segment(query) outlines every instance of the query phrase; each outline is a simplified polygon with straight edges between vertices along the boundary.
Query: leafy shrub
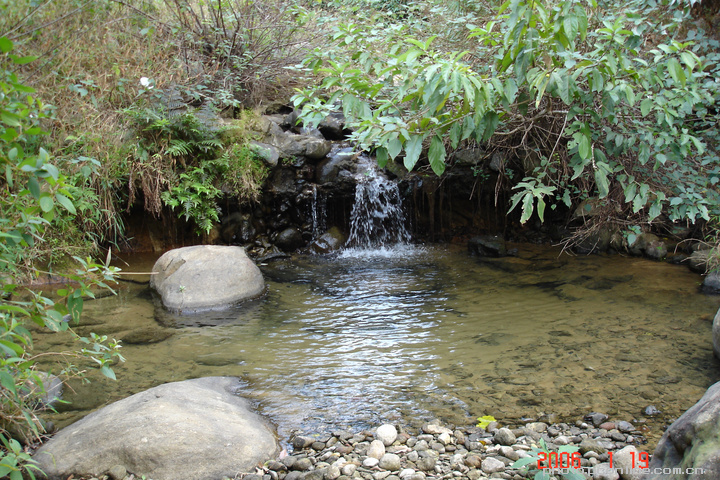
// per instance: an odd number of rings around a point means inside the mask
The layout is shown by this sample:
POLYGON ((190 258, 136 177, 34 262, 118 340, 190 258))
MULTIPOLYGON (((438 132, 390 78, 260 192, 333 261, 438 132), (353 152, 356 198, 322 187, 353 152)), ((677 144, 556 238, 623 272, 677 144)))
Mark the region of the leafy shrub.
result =
MULTIPOLYGON (((295 95, 294 104, 303 107, 302 119, 313 125, 333 111, 342 111, 355 131, 353 137, 361 149, 374 150, 381 165, 390 160, 401 160, 412 170, 425 155, 434 174, 442 175, 456 148, 474 144, 507 152, 500 171, 524 172, 515 182, 510 209, 520 208, 520 223, 526 223, 535 212, 542 221, 546 207, 573 206, 588 200, 598 214, 586 217, 586 228, 592 228, 592 222, 612 223, 624 227, 662 220, 687 222, 708 221, 720 212, 717 184, 720 180, 720 161, 712 140, 719 114, 709 108, 718 96, 717 58, 701 45, 702 32, 692 30, 691 39, 681 39, 681 22, 687 18, 688 9, 665 10, 657 4, 640 1, 613 3, 509 0, 499 7, 493 20, 476 19, 482 26, 469 26, 468 37, 477 41, 474 46, 462 41, 463 52, 438 48, 434 37, 412 37, 400 26, 379 32, 375 25, 349 23, 337 27, 331 37, 336 47, 313 51, 303 65, 319 77, 320 84, 295 95)), ((509 175, 497 178, 504 183, 509 175)))
MULTIPOLYGON (((103 336, 81 337, 72 331, 71 324, 79 321, 84 297, 93 296, 90 286, 109 288, 106 282, 113 279, 114 271, 112 267, 77 258, 80 267, 65 277, 76 286, 60 289, 55 301, 39 292, 21 289, 20 281, 41 274, 35 265, 41 257, 42 245, 50 233, 68 217, 77 213, 72 184, 52 162, 49 153, 40 146, 43 132, 38 123, 46 116, 47 107, 32 96, 34 90, 21 82, 11 68, 31 62, 34 57, 21 57, 13 54, 13 44, 5 37, 0 37, 0 173, 0 256, 0 368, 0 475, 15 480, 21 480, 24 473, 32 479, 37 470, 15 437, 28 441, 43 433, 42 425, 36 414, 40 398, 44 393, 43 376, 38 373, 29 324, 55 332, 69 332, 83 347, 73 353, 55 353, 61 360, 84 359, 97 366, 107 377, 114 378, 111 364, 121 358, 118 343, 103 336)), ((54 373, 63 376, 83 374, 75 364, 66 361, 62 370, 54 373)))

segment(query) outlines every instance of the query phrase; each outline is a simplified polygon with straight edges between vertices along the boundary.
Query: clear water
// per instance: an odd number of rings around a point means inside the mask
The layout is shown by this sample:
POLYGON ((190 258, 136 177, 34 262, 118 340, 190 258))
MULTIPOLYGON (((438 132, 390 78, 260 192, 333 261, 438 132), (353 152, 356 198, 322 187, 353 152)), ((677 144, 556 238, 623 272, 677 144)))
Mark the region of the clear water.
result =
MULTIPOLYGON (((173 328, 161 327, 147 286, 123 283, 118 296, 87 303, 82 331, 94 330, 120 339, 141 328, 174 334, 162 342, 143 345, 127 344, 123 349, 128 362, 116 368, 118 383, 100 379, 88 385, 72 384, 75 390, 66 396, 74 403, 54 418, 61 427, 97 407, 161 383, 211 375, 233 375, 243 379, 246 394, 277 426, 282 439, 293 430, 316 432, 339 427, 364 428, 386 420, 412 426, 435 417, 454 424, 472 424, 477 416, 491 415, 506 423, 551 412, 571 421, 590 411, 606 412, 616 419, 642 420, 641 409, 653 404, 664 413, 645 424, 652 443, 661 435, 663 424, 694 404, 711 384, 720 380, 720 364, 712 357, 711 321, 720 304, 720 297, 698 294, 699 277, 683 267, 622 256, 559 256, 558 249, 521 245, 518 257, 481 261, 468 255, 464 249, 449 246, 403 247, 399 249, 351 250, 335 256, 299 256, 260 266, 268 283, 267 297, 232 311, 203 317, 161 318, 173 328)), ((127 271, 149 271, 155 258, 135 257, 123 268, 127 271)), ((38 348, 63 347, 63 340, 55 335, 39 336, 38 348)))

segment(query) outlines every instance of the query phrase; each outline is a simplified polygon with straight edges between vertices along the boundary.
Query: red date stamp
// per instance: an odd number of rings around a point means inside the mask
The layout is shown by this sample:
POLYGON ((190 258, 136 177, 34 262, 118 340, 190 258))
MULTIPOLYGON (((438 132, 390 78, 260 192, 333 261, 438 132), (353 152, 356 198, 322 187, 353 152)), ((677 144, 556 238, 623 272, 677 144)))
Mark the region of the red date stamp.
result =
MULTIPOLYGON (((552 470, 563 469, 580 469, 582 457, 578 452, 538 452, 537 468, 540 470, 548 469, 552 470)), ((634 452, 630 452, 631 465, 623 467, 633 469, 637 468, 641 469, 645 469, 649 468, 650 456, 646 451, 634 452)), ((613 455, 613 451, 608 452, 609 458, 609 467, 614 469, 613 455)))
POLYGON ((581 458, 582 458, 578 452, 539 452, 538 457, 538 470, 551 469, 553 470, 558 469, 579 469, 581 466, 581 458))

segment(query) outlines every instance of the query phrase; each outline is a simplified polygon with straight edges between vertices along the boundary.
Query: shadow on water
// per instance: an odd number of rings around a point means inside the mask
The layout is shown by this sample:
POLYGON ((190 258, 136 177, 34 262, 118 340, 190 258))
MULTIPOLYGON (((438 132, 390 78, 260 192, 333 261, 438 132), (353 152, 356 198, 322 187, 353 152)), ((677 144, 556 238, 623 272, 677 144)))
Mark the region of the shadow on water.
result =
MULTIPOLYGON (((662 433, 662 424, 695 403, 709 385, 720 379, 718 363, 711 354, 711 320, 720 298, 698 294, 698 276, 680 267, 638 259, 596 256, 559 259, 557 249, 522 245, 519 256, 495 262, 480 261, 453 247, 407 247, 397 250, 350 250, 333 256, 298 256, 261 265, 269 290, 264 298, 227 311, 188 317, 171 317, 155 307, 146 286, 123 284, 119 296, 87 303, 84 329, 132 340, 123 347, 127 362, 117 368, 118 383, 100 379, 87 386, 77 384, 64 411, 55 416, 61 426, 99 406, 162 383, 210 375, 233 375, 243 379, 244 393, 277 424, 282 438, 295 428, 309 432, 341 427, 362 428, 386 421, 415 425, 436 417, 455 424, 471 424, 477 416, 492 415, 507 422, 552 412, 571 420, 591 411, 603 411, 618 419, 641 420, 641 409, 654 404, 664 415, 648 421, 652 442, 662 433)), ((41 335, 37 344, 56 342, 55 337, 41 335)))

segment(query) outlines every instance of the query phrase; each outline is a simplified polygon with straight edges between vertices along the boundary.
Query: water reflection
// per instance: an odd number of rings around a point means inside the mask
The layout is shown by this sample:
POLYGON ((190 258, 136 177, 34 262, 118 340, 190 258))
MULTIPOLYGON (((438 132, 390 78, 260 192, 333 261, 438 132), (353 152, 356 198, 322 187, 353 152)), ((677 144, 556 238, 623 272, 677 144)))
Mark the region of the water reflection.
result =
MULTIPOLYGON (((350 252, 334 257, 300 257, 261 266, 269 286, 267 298, 232 311, 200 317, 171 317, 157 311, 143 286, 131 286, 118 297, 87 304, 88 327, 121 337, 138 328, 157 327, 156 317, 174 334, 165 341, 147 345, 125 345, 127 364, 118 369, 118 384, 102 381, 76 389, 81 411, 165 382, 210 375, 235 375, 245 379, 245 393, 277 424, 283 437, 292 429, 315 431, 342 426, 361 428, 386 420, 414 424, 436 417, 459 424, 471 423, 477 416, 489 414, 506 421, 550 412, 573 418, 596 409, 624 419, 638 418, 641 409, 653 403, 666 414, 653 427, 659 436, 662 421, 679 414, 695 402, 709 385, 720 379, 711 348, 711 319, 720 304, 720 298, 697 294, 697 276, 680 267, 636 259, 597 256, 559 259, 555 250, 523 246, 518 257, 478 262, 463 252, 440 247, 408 248, 400 254, 350 252)), ((61 425, 83 413, 70 410, 59 415, 61 425)))

